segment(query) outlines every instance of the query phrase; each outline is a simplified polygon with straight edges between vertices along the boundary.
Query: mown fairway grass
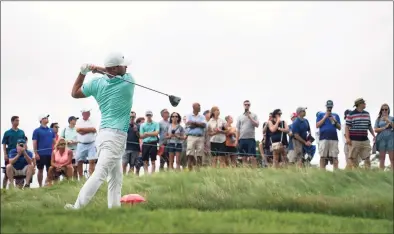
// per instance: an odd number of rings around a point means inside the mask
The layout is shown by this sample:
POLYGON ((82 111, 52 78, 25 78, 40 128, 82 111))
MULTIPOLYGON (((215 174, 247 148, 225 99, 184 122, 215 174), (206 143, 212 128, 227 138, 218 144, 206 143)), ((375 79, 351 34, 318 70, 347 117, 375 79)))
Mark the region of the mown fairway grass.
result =
POLYGON ((145 196, 148 202, 134 206, 125 205, 120 209, 107 210, 106 184, 104 184, 87 208, 79 211, 67 211, 63 209, 64 203, 73 203, 82 184, 74 182, 64 182, 48 188, 24 190, 10 190, 2 191, 1 202, 1 225, 2 233, 17 232, 55 233, 64 232, 117 232, 153 232, 157 233, 180 232, 208 233, 231 232, 271 232, 315 232, 382 233, 393 233, 393 172, 323 172, 315 169, 303 170, 276 170, 224 169, 222 170, 203 170, 199 172, 159 173, 152 176, 136 177, 131 176, 125 177, 122 192, 124 194, 137 193, 145 196))

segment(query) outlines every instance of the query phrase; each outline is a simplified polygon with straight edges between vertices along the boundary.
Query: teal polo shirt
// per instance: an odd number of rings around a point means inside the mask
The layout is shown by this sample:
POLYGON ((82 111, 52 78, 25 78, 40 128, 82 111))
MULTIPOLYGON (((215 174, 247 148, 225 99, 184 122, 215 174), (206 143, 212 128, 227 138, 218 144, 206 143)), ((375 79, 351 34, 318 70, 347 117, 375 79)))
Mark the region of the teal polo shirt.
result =
MULTIPOLYGON (((159 123, 153 121, 151 122, 146 122, 141 125, 140 130, 140 135, 144 134, 145 133, 159 132, 160 128, 159 123)), ((151 137, 144 138, 143 141, 144 143, 148 143, 158 141, 158 137, 156 136, 149 136, 151 137)))
POLYGON ((11 151, 9 150, 15 149, 17 144, 17 140, 21 139, 25 139, 25 134, 23 130, 19 129, 15 130, 11 128, 5 132, 3 136, 2 143, 6 145, 6 150, 8 154, 11 151))
POLYGON ((122 76, 116 76, 113 78, 109 78, 105 75, 92 80, 82 85, 82 93, 87 97, 93 96, 96 100, 99 106, 101 113, 101 121, 100 128, 108 128, 120 130, 126 133, 128 132, 130 119, 130 112, 132 107, 135 84, 134 78, 128 73, 127 73, 122 76), (124 80, 129 82, 122 81, 124 80))

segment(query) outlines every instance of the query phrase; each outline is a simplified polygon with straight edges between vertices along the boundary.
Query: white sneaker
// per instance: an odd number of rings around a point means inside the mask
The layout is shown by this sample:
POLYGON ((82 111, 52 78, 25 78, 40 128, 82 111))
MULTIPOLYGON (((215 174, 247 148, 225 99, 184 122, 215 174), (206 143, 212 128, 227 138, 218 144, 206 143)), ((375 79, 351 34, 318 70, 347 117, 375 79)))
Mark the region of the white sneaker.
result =
POLYGON ((64 209, 69 210, 75 210, 78 208, 73 207, 75 206, 71 204, 66 204, 64 207, 64 209))

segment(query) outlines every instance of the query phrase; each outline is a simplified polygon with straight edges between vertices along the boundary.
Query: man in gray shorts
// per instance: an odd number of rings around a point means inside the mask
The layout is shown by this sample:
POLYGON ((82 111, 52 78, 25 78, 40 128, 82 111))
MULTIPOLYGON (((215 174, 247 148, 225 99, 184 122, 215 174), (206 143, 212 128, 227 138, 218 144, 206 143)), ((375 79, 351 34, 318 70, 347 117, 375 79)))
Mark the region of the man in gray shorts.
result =
POLYGON ((135 174, 139 176, 140 167, 137 162, 139 154, 140 154, 139 133, 139 127, 140 126, 135 123, 136 117, 136 113, 132 111, 131 110, 130 118, 130 122, 129 129, 127 135, 127 140, 125 153, 122 158, 122 162, 123 174, 126 174, 127 166, 130 165, 130 169, 129 169, 128 173, 133 172, 134 172, 134 166, 135 168, 135 174))

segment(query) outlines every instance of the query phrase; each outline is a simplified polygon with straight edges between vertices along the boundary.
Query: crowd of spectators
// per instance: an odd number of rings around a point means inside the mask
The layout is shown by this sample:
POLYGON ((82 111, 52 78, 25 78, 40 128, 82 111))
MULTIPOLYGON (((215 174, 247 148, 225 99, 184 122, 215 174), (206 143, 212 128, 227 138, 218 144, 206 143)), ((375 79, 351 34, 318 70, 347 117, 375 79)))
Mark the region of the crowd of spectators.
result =
MULTIPOLYGON (((215 106, 201 114, 201 107, 199 103, 194 103, 190 114, 181 117, 180 113, 174 112, 170 113, 166 108, 160 112, 160 121, 155 119, 152 111, 146 111, 144 117, 137 118, 137 114, 131 110, 126 147, 122 160, 124 175, 131 172, 139 176, 141 167, 145 174, 155 173, 157 165, 160 171, 166 170, 197 170, 201 167, 223 168, 228 167, 249 166, 253 168, 262 167, 284 168, 290 165, 301 167, 307 166, 317 152, 320 157, 320 168, 325 169, 328 164, 332 164, 334 169, 338 169, 339 141, 340 134, 345 142, 344 149, 347 169, 357 168, 363 160, 367 169, 371 167, 370 159, 372 147, 379 152, 380 169, 384 169, 385 158, 388 153, 393 170, 394 150, 394 121, 387 104, 383 104, 373 126, 370 115, 366 110, 366 101, 361 98, 354 101, 354 110, 345 110, 343 123, 337 113, 333 112, 334 104, 332 100, 327 100, 325 110, 317 113, 315 123, 317 131, 316 140, 311 130, 311 125, 307 118, 307 107, 299 107, 290 115, 291 123, 284 122, 281 109, 275 109, 269 115, 267 121, 262 124, 263 139, 256 140, 256 131, 260 125, 260 121, 256 113, 251 112, 251 102, 246 99, 243 103, 243 113, 235 119, 229 115, 222 117, 219 107, 215 106), (368 138, 368 131, 373 137, 372 143, 368 138), (156 165, 157 156, 160 163, 156 165)), ((93 174, 97 161, 95 141, 97 131, 90 119, 90 109, 83 109, 81 118, 73 116, 68 117, 68 126, 60 131, 58 122, 48 126, 50 115, 41 115, 38 119, 40 126, 34 130, 32 135, 33 149, 29 150, 27 146, 28 139, 24 131, 19 128, 19 117, 14 115, 11 119, 12 127, 5 132, 2 140, 5 162, 3 188, 15 186, 29 188, 36 171, 39 187, 43 186, 43 171, 45 166, 47 174, 44 185, 49 186, 62 176, 67 179, 82 180, 86 178, 83 172, 84 165, 89 166, 89 174, 93 174)))

